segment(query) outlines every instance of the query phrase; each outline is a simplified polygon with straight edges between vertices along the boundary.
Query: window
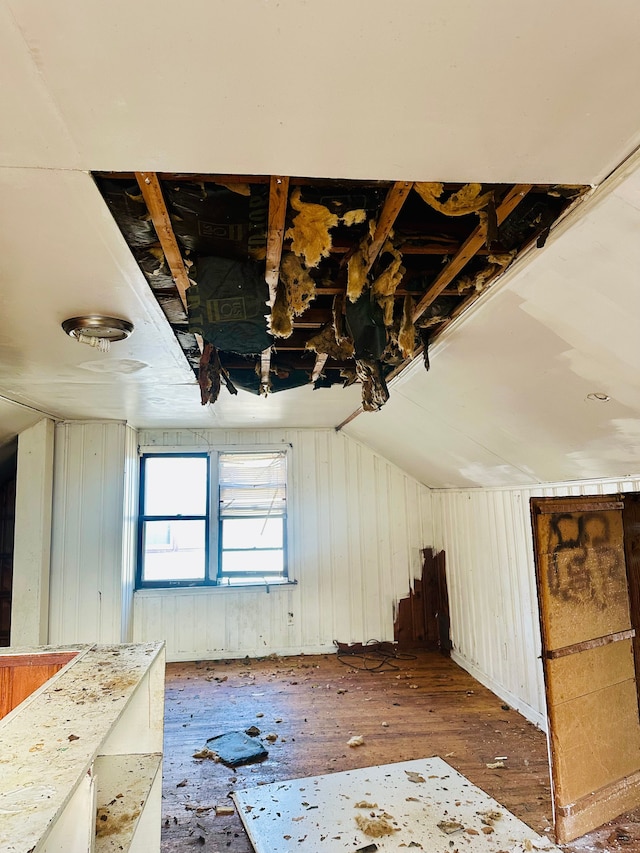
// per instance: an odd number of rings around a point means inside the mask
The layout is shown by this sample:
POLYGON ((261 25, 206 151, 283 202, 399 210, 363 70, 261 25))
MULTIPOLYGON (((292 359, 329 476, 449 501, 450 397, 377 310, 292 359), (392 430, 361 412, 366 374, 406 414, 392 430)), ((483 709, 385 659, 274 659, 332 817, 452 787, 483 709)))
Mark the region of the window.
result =
POLYGON ((255 450, 238 452, 184 453, 144 453, 141 460, 138 579, 138 587, 212 585, 232 585, 281 582, 287 579, 287 452, 255 450))

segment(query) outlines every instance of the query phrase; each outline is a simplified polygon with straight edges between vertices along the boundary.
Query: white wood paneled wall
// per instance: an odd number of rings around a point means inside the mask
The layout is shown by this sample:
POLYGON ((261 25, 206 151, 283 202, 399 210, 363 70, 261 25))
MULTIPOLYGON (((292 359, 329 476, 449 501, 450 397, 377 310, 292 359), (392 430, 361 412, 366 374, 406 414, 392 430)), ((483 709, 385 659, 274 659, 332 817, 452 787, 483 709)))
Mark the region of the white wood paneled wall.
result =
POLYGON ((289 504, 290 519, 289 570, 298 585, 255 589, 223 589, 143 590, 134 596, 134 641, 166 639, 168 660, 305 652, 309 653, 333 650, 334 639, 344 642, 393 639, 394 606, 398 599, 407 595, 412 579, 421 575, 420 549, 432 543, 430 490, 368 448, 334 430, 141 431, 138 436, 139 446, 211 447, 291 444, 289 504))
POLYGON ((123 529, 122 548, 122 596, 121 641, 125 643, 131 642, 133 631, 133 598, 135 583, 137 548, 137 522, 139 502, 138 498, 139 466, 137 431, 127 425, 125 434, 124 459, 123 529))
POLYGON ((434 490, 431 494, 436 548, 445 550, 451 615, 451 629, 456 661, 529 719, 542 727, 546 727, 546 705, 540 656, 541 650, 530 506, 530 497, 617 493, 625 491, 640 491, 640 477, 621 480, 596 480, 517 489, 434 490))
POLYGON ((123 564, 126 450, 132 447, 131 433, 136 433, 121 422, 65 422, 57 425, 55 430, 49 642, 55 644, 74 642, 120 643, 123 631, 123 574, 131 573, 132 567, 125 568, 123 564))

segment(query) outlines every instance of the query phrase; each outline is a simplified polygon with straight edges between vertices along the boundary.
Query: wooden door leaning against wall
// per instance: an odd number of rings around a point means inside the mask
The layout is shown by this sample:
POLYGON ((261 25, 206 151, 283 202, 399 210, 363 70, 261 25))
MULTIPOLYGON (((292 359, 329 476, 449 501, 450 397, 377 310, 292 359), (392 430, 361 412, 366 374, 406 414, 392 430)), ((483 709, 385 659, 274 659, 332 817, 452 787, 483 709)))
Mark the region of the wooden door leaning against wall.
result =
POLYGON ((570 841, 640 804, 640 726, 632 641, 635 633, 632 626, 625 558, 624 507, 623 495, 539 499, 531 500, 551 759, 551 770, 556 837, 559 842, 570 841))

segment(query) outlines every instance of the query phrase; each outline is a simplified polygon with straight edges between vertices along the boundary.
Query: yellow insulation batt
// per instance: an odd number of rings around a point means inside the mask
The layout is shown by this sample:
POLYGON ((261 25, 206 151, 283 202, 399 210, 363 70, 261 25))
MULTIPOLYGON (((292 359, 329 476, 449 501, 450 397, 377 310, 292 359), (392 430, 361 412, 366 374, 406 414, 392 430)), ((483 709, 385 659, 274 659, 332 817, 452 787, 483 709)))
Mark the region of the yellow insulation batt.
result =
POLYGON ((356 251, 349 259, 348 264, 347 298, 352 302, 356 302, 362 293, 367 283, 367 275, 370 267, 369 258, 370 248, 376 225, 375 220, 369 220, 369 233, 362 238, 356 251))
POLYGON ((365 209, 354 209, 346 212, 341 218, 343 224, 350 227, 355 224, 361 224, 366 220, 367 212, 365 209))
POLYGON ((316 287, 315 282, 301 263, 299 258, 292 252, 283 253, 280 269, 280 277, 286 287, 288 308, 296 315, 302 314, 316 295, 316 287))
POLYGON ((403 258, 400 252, 396 250, 391 241, 387 240, 384 246, 381 254, 387 253, 392 255, 392 259, 388 265, 373 283, 372 288, 374 295, 379 296, 392 296, 403 278, 406 270, 402 263, 403 258))
POLYGON ((415 182, 414 188, 425 202, 434 209, 447 216, 460 216, 480 212, 492 199, 493 195, 492 191, 482 194, 482 185, 478 183, 469 183, 453 194, 445 201, 440 200, 445 187, 442 182, 415 182))
POLYGON ((287 230, 284 238, 291 239, 291 250, 300 257, 304 257, 306 266, 310 268, 317 267, 322 257, 328 257, 332 244, 332 240, 329 231, 338 224, 338 216, 332 213, 323 205, 302 202, 300 189, 296 188, 291 194, 290 199, 291 206, 297 213, 292 222, 292 227, 287 230))
POLYGON ((292 334, 293 328, 293 313, 288 303, 286 286, 281 278, 277 285, 275 302, 268 317, 268 325, 270 333, 274 336, 280 338, 287 338, 292 334))
POLYGON ((350 359, 354 357, 354 349, 353 344, 349 339, 345 338, 338 342, 333 324, 329 323, 319 333, 309 339, 306 343, 306 349, 312 350, 319 354, 325 354, 339 361, 350 359))
POLYGON ((415 350, 415 341, 416 333, 412 318, 413 312, 413 299, 407 294, 404 301, 402 320, 398 337, 398 346, 403 355, 407 358, 412 358, 415 350))

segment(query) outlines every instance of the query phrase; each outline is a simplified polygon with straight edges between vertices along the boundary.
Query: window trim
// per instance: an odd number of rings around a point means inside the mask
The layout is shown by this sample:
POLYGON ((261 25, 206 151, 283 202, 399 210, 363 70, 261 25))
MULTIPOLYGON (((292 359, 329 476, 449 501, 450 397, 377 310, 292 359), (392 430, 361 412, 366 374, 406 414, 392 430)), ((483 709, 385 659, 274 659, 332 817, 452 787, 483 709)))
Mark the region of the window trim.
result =
MULTIPOLYGON (((291 444, 276 445, 210 445, 206 448, 174 446, 142 446, 138 448, 140 464, 139 471, 137 535, 135 584, 136 591, 151 590, 204 589, 215 590, 268 588, 272 586, 296 585, 297 581, 291 577, 289 555, 290 531, 291 471, 291 444), (220 578, 221 556, 221 518, 219 512, 219 469, 218 458, 221 453, 236 454, 284 453, 286 462, 286 508, 283 520, 283 573, 279 578, 267 580, 263 577, 252 577, 251 573, 239 575, 244 580, 237 582, 229 581, 228 576, 220 578), (178 457, 198 456, 207 458, 207 514, 205 518, 205 577, 201 579, 189 579, 143 580, 143 534, 145 521, 177 518, 177 516, 143 516, 145 470, 144 459, 157 456, 178 457)), ((202 516, 179 516, 181 520, 202 519, 202 516)))

